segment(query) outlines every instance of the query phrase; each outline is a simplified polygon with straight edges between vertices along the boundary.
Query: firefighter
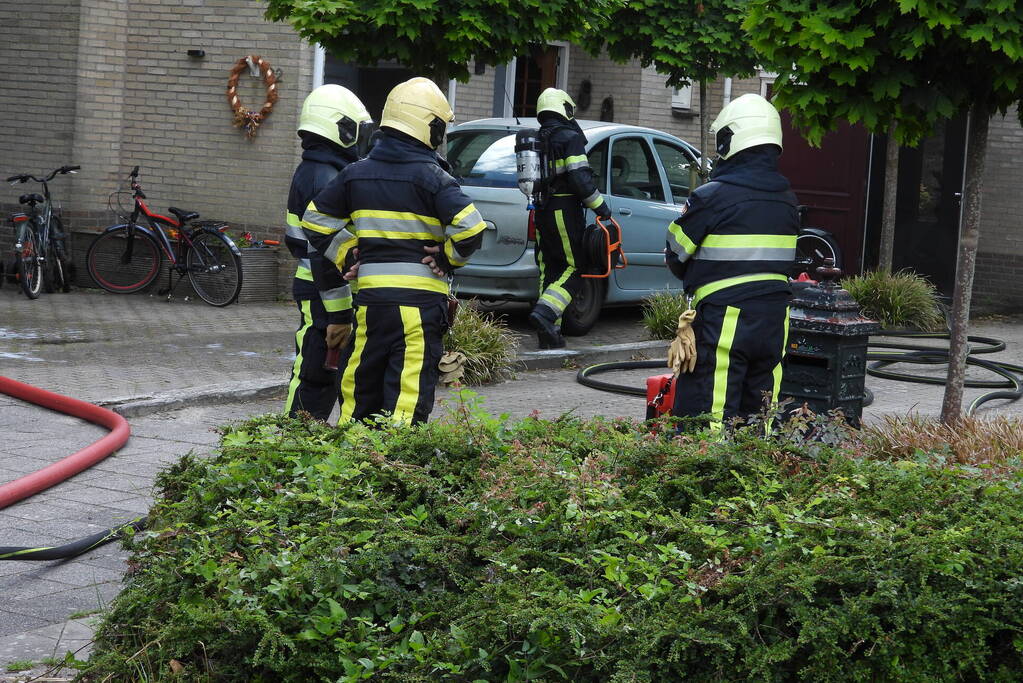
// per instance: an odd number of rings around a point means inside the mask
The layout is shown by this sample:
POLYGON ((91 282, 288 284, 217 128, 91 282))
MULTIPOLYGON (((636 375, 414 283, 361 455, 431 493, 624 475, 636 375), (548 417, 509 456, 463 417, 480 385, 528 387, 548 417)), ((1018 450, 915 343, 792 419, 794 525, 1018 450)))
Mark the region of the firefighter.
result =
POLYGON ((791 294, 788 275, 793 264, 799 223, 796 198, 786 178, 777 170, 782 147, 782 132, 778 111, 760 95, 746 94, 728 103, 711 126, 718 156, 710 181, 693 191, 679 217, 668 227, 666 261, 672 273, 682 281, 695 309, 695 321, 680 319, 678 339, 672 351, 678 374, 673 414, 680 417, 709 416, 709 426, 715 431, 735 418, 746 419, 777 401, 789 324, 788 304, 791 294), (684 337, 695 336, 695 359, 684 337))
POLYGON ((449 275, 453 269, 463 265, 482 242, 483 219, 436 152, 454 115, 441 90, 429 79, 415 77, 394 87, 387 98, 380 122, 380 136, 367 158, 346 168, 309 203, 301 223, 310 242, 334 264, 333 283, 341 285, 343 274, 356 273, 354 334, 341 353, 341 409, 339 423, 389 413, 395 422, 424 423, 432 410, 439 361, 443 353, 442 337, 448 323, 449 275))
POLYGON ((586 139, 574 117, 575 103, 565 91, 549 87, 541 93, 537 101, 537 118, 541 125, 539 135, 551 174, 547 201, 535 212, 537 259, 540 270, 540 297, 529 316, 530 325, 537 331, 539 348, 544 349, 565 347, 560 327, 563 313, 579 290, 581 282, 579 270, 582 238, 585 227, 584 206, 595 211, 601 218, 610 218, 611 212, 595 185, 585 151, 586 139))
POLYGON ((302 410, 324 421, 330 416, 338 395, 338 372, 324 369, 327 348, 339 346, 351 331, 352 309, 348 283, 329 282, 326 273, 333 265, 324 261, 322 253, 311 247, 300 226, 301 217, 310 200, 339 172, 363 153, 370 139, 373 123, 363 103, 349 90, 339 85, 327 84, 313 90, 304 101, 300 116, 298 134, 302 140, 302 159, 293 176, 288 201, 285 243, 298 262, 292 286, 293 297, 300 311, 300 324, 295 336, 296 354, 284 412, 293 415, 302 410))

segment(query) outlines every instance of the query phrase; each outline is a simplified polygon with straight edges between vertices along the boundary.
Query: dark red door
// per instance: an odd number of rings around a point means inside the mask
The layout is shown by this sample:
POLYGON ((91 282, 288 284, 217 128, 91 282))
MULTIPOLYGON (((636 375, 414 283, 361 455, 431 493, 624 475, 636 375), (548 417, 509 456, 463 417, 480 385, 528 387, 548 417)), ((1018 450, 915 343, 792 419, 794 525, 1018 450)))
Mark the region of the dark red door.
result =
POLYGON ((860 272, 864 229, 870 143, 869 134, 864 128, 843 123, 837 130, 825 136, 819 149, 811 147, 793 127, 789 116, 782 111, 783 141, 784 149, 779 168, 789 179, 800 203, 806 206, 805 226, 822 228, 834 234, 842 251, 843 271, 847 273, 860 272))

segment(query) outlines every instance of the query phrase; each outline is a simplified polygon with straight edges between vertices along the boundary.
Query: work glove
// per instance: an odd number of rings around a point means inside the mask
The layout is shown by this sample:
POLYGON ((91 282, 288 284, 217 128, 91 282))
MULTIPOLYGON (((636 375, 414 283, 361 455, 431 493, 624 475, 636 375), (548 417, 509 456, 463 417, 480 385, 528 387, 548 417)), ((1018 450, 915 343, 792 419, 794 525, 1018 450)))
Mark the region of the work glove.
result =
POLYGON ((611 210, 606 202, 602 202, 598 207, 594 209, 597 216, 603 220, 611 219, 612 214, 611 210))
POLYGON ((352 330, 352 324, 328 324, 326 331, 326 344, 328 348, 338 348, 342 347, 350 335, 352 330))
POLYGON ((449 385, 461 379, 464 373, 464 366, 466 361, 466 357, 462 352, 454 351, 448 351, 443 355, 438 364, 438 368, 440 372, 439 381, 445 385, 449 385))
POLYGON ((679 316, 676 334, 670 345, 668 355, 668 365, 677 377, 682 372, 692 372, 695 367, 697 357, 696 352, 695 336, 692 327, 696 314, 695 310, 689 309, 679 316))

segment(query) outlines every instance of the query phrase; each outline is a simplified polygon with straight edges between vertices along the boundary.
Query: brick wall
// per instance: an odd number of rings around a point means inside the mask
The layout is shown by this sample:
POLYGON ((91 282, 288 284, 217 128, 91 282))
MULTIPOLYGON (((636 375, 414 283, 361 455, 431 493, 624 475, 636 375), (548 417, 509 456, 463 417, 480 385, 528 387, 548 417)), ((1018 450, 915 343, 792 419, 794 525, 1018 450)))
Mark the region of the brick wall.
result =
POLYGON ((576 46, 570 46, 567 92, 571 95, 578 105, 577 117, 581 119, 600 120, 602 103, 608 95, 613 98, 613 121, 619 123, 636 124, 640 116, 640 104, 641 88, 640 79, 636 77, 640 70, 639 62, 635 61, 622 65, 613 63, 604 55, 592 57, 576 46), (591 84, 590 104, 584 108, 579 96, 583 80, 589 80, 591 84))
POLYGON ((997 114, 990 120, 989 139, 982 190, 982 217, 974 286, 973 303, 976 312, 1010 311, 1017 312, 1023 311, 1023 289, 1017 285, 1023 280, 1023 207, 1020 190, 1023 185, 1023 168, 1018 161, 1023 148, 1023 132, 1014 107, 1003 117, 997 114))
POLYGON ((468 83, 458 83, 456 87, 454 112, 455 110, 456 124, 482 118, 491 118, 493 114, 493 104, 495 80, 495 67, 487 66, 484 73, 480 75, 473 75, 468 83))

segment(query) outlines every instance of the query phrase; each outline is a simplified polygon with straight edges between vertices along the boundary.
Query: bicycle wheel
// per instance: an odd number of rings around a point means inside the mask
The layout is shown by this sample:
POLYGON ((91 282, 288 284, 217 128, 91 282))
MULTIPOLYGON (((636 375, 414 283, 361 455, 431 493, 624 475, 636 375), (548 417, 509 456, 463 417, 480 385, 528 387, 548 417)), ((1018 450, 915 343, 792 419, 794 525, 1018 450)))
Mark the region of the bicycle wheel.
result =
POLYGON ((155 239, 137 227, 122 225, 99 234, 89 247, 86 257, 87 270, 90 276, 98 286, 113 293, 131 293, 141 290, 153 282, 159 273, 162 253, 155 239))
POLYGON ((841 250, 833 236, 826 231, 814 228, 805 228, 798 234, 796 242, 796 261, 795 265, 796 275, 804 272, 815 278, 817 268, 824 265, 826 259, 833 259, 835 268, 842 268, 841 250))
POLYGON ((30 299, 38 299, 42 286, 42 268, 40 262, 36 237, 32 230, 26 229, 20 239, 22 247, 16 255, 17 263, 16 267, 20 285, 26 296, 30 299))
POLYGON ((208 304, 220 307, 229 305, 237 299, 242 285, 241 257, 235 253, 229 240, 222 233, 205 228, 192 234, 192 243, 185 256, 186 267, 189 279, 198 296, 208 304))

